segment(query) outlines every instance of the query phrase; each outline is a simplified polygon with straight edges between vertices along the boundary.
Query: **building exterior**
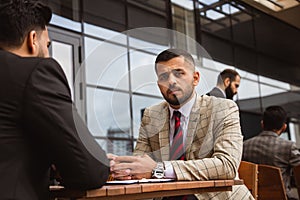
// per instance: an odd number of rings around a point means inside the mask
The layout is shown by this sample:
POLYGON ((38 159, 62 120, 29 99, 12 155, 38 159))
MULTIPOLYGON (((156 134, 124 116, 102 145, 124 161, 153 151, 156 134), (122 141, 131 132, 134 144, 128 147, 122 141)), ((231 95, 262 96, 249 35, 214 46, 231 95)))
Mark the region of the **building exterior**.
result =
POLYGON ((299 85, 300 64, 296 52, 300 52, 300 29, 277 19, 241 1, 213 0, 61 0, 42 0, 54 10, 54 15, 49 28, 50 36, 53 40, 51 50, 52 54, 63 66, 71 87, 74 101, 79 112, 93 134, 103 148, 112 152, 109 143, 113 132, 124 127, 126 137, 118 138, 117 147, 124 138, 124 151, 131 152, 138 134, 139 124, 141 120, 141 111, 148 106, 160 102, 162 98, 156 84, 156 79, 154 69, 154 61, 158 52, 171 47, 176 47, 185 49, 192 53, 196 60, 198 69, 201 74, 201 82, 197 89, 199 94, 206 94, 216 83, 218 73, 225 68, 234 68, 241 74, 242 79, 238 94, 235 100, 240 108, 242 129, 246 139, 260 133, 260 115, 266 106, 277 104, 284 107, 289 112, 289 130, 283 137, 296 141, 300 144, 300 100, 299 85))

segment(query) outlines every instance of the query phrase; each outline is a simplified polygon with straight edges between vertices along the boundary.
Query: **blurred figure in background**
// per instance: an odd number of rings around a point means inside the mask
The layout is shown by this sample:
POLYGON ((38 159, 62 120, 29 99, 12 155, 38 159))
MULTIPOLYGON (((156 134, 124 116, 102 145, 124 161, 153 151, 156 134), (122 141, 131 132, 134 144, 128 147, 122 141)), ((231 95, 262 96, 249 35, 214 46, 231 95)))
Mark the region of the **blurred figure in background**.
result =
POLYGON ((244 141, 243 148, 243 160, 259 164, 263 164, 275 166, 281 168, 282 175, 283 179, 286 189, 287 195, 290 200, 294 199, 298 199, 297 191, 293 189, 291 184, 292 170, 294 166, 300 165, 300 151, 296 146, 295 142, 280 138, 280 135, 286 130, 287 126, 286 121, 287 117, 287 113, 282 107, 278 106, 270 106, 265 110, 261 124, 263 131, 259 135, 244 141))
POLYGON ((207 95, 212 96, 223 98, 231 99, 232 100, 235 94, 236 95, 237 94, 240 83, 241 78, 239 74, 235 70, 229 69, 225 69, 218 75, 217 84, 217 86, 213 88, 210 92, 207 93, 207 95))

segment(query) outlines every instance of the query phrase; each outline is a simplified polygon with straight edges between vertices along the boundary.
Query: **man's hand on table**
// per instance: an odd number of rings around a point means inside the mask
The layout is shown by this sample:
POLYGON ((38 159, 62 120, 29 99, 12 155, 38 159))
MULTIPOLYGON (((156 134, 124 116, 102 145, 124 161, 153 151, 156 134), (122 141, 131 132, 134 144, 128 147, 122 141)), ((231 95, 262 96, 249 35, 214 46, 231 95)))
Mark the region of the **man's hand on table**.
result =
POLYGON ((151 178, 152 174, 152 170, 156 167, 157 163, 151 158, 147 155, 139 156, 116 156, 111 154, 107 156, 110 160, 110 167, 112 175, 115 179, 122 180, 138 179, 147 178, 151 178))

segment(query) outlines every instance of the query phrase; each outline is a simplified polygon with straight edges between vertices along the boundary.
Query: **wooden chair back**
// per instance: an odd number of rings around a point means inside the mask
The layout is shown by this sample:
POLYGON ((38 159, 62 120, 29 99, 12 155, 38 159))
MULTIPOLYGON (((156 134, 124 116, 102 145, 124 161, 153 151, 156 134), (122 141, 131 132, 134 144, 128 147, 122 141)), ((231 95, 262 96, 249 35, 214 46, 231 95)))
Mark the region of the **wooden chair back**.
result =
POLYGON ((296 185, 298 193, 298 194, 300 200, 300 165, 293 167, 293 172, 296 185))
POLYGON ((239 178, 242 179, 243 179, 244 183, 251 193, 253 197, 257 200, 258 198, 258 165, 254 163, 243 161, 241 161, 238 171, 239 173, 239 178))
POLYGON ((259 164, 258 167, 258 172, 259 170, 258 177, 258 194, 259 200, 287 200, 286 192, 285 189, 280 168, 272 166, 259 164))

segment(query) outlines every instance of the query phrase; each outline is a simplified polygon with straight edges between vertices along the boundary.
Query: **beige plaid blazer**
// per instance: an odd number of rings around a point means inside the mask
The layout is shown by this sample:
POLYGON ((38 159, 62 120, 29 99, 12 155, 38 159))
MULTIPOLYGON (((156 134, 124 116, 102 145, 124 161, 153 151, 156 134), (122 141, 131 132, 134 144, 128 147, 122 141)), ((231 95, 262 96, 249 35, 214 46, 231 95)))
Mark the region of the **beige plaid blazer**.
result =
MULTIPOLYGON (((190 114, 186 140, 185 141, 186 161, 178 160, 168 161, 170 144, 169 139, 169 117, 170 115, 167 102, 163 102, 146 109, 145 109, 136 146, 134 153, 136 155, 148 154, 156 161, 164 161, 165 165, 172 165, 176 174, 178 180, 201 180, 224 179, 234 179, 238 172, 238 168, 241 160, 243 140, 241 133, 238 108, 233 101, 204 95, 201 97, 198 96, 190 114)), ((209 193, 195 194, 198 199, 232 199, 236 200, 243 199, 253 199, 248 189, 243 185, 234 187, 232 192, 213 192, 209 193)))

